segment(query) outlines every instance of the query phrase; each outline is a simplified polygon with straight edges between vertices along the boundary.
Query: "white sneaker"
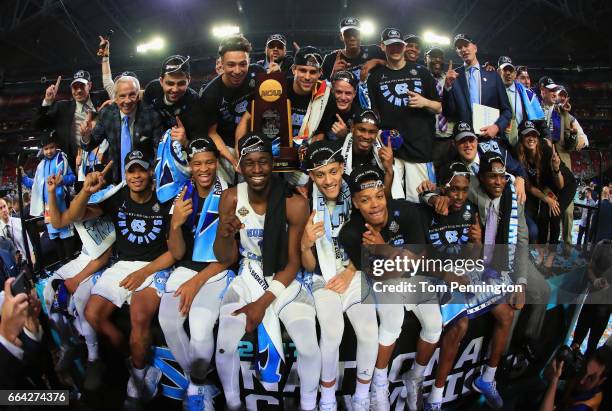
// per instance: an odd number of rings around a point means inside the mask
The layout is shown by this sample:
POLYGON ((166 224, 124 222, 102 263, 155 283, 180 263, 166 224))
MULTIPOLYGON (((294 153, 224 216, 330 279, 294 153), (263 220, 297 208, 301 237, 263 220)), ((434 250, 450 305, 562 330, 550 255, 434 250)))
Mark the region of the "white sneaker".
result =
POLYGON ((406 372, 402 377, 403 382, 406 389, 406 401, 409 411, 416 411, 422 409, 423 405, 423 401, 422 390, 423 385, 424 377, 419 377, 415 376, 412 372, 406 372))
POLYGON ((141 400, 144 402, 148 402, 153 399, 157 393, 158 385, 160 381, 162 376, 162 372, 157 367, 153 366, 148 366, 146 372, 145 377, 143 382, 141 400))
POLYGON ((337 411, 337 403, 336 401, 330 402, 325 403, 320 401, 319 403, 318 410, 321 411, 337 411))
POLYGON ((353 411, 370 411, 370 400, 368 397, 364 398, 358 398, 353 395, 351 398, 351 403, 353 411))
POLYGON ((390 406, 388 384, 382 385, 377 385, 373 381, 371 385, 370 400, 370 409, 373 411, 390 411, 390 406))
POLYGON ((214 403, 210 394, 210 390, 208 386, 197 386, 197 393, 195 394, 186 396, 183 403, 183 411, 214 411, 214 403))

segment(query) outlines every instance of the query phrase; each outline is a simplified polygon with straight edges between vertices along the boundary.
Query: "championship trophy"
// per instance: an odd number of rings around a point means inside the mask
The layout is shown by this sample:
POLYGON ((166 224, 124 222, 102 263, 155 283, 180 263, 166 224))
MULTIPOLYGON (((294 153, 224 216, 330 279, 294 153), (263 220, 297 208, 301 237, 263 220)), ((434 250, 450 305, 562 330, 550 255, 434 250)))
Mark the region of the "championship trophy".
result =
POLYGON ((273 143, 274 165, 273 172, 290 172, 299 170, 298 150, 293 146, 291 112, 290 102, 287 97, 287 87, 285 74, 279 72, 269 73, 258 73, 255 78, 256 86, 256 92, 252 103, 250 131, 262 134, 273 143), (276 150, 277 143, 280 147, 276 150))

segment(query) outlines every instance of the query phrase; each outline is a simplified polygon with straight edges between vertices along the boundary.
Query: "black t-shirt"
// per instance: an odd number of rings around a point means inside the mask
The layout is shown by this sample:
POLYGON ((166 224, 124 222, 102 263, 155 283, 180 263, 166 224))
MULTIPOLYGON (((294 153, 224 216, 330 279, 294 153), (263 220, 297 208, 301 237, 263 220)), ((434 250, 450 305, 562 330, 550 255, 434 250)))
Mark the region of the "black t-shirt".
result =
POLYGON ((149 201, 143 204, 136 203, 130 197, 128 187, 124 187, 112 196, 99 204, 103 211, 111 217, 116 233, 116 249, 119 255, 119 259, 125 261, 144 261, 151 262, 168 250, 166 240, 167 234, 168 214, 172 202, 161 204, 154 193, 149 201))
POLYGON ((255 92, 255 75, 260 72, 266 72, 261 66, 254 64, 249 66, 248 72, 246 77, 241 85, 235 88, 229 88, 222 82, 222 76, 218 76, 208 84, 205 88, 200 91, 200 102, 206 123, 206 129, 216 123, 217 125, 217 131, 227 146, 234 147, 235 139, 235 129, 245 111, 246 112, 255 92))
POLYGON ((460 247, 452 247, 456 245, 460 246, 469 243, 468 228, 476 222, 477 207, 472 203, 468 201, 457 211, 449 210, 449 214, 445 216, 435 213, 433 209, 429 209, 430 219, 428 233, 428 240, 437 251, 442 255, 457 254, 462 251, 460 247))
POLYGON ((386 55, 378 45, 361 45, 361 52, 355 57, 350 58, 344 55, 341 50, 337 50, 330 53, 325 56, 322 64, 323 76, 326 80, 331 80, 331 76, 333 68, 338 52, 342 53, 340 57, 348 62, 346 70, 351 71, 359 80, 361 68, 368 60, 375 59, 379 59, 386 60, 386 55))
POLYGON ((436 89, 436 82, 425 66, 407 62, 405 67, 399 70, 393 70, 385 66, 373 69, 367 81, 368 93, 372 107, 379 112, 381 119, 381 129, 397 129, 402 135, 404 139, 403 145, 396 152, 397 157, 408 161, 420 163, 432 161, 432 147, 435 136, 435 115, 431 112, 424 108, 417 109, 408 107, 409 101, 408 91, 413 91, 430 100, 441 101, 436 89))
MULTIPOLYGON (((194 246, 195 232, 202 210, 206 198, 200 198, 198 200, 197 209, 192 215, 192 219, 188 219, 182 227, 182 233, 185 245, 185 253, 182 259, 176 264, 198 272, 204 269, 209 263, 207 262, 198 262, 192 260, 194 246), (191 220, 194 224, 188 224, 191 220)), ((213 247, 211 243, 209 247, 213 247)))
MULTIPOLYGON (((393 199, 388 201, 387 207, 388 213, 388 220, 386 225, 380 233, 387 244, 395 246, 410 245, 423 245, 428 243, 428 211, 426 206, 409 202, 405 200, 397 200, 393 199)), ((361 257, 362 235, 366 231, 365 222, 359 211, 355 209, 351 215, 350 219, 342 228, 339 235, 339 242, 344 248, 350 259, 358 270, 362 270, 361 257)))
MULTIPOLYGON (((336 106, 336 110, 330 109, 330 113, 324 113, 325 122, 322 121, 314 135, 322 133, 324 134, 326 139, 331 140, 338 140, 338 137, 331 131, 331 127, 336 120, 337 122, 336 114, 340 115, 342 119, 347 126, 350 132, 353 122, 353 118, 356 114, 360 113, 363 109, 359 103, 357 95, 351 105, 348 111, 344 112, 340 112, 336 106)), ((330 96, 331 99, 334 96, 330 96)))
POLYGON ((143 101, 146 105, 152 106, 161 116, 164 128, 166 130, 176 125, 176 121, 175 117, 178 116, 185 128, 189 140, 207 134, 206 122, 199 103, 199 97, 197 92, 191 88, 187 88, 186 92, 178 101, 171 105, 165 104, 163 89, 158 78, 150 82, 146 87, 144 92, 143 101))

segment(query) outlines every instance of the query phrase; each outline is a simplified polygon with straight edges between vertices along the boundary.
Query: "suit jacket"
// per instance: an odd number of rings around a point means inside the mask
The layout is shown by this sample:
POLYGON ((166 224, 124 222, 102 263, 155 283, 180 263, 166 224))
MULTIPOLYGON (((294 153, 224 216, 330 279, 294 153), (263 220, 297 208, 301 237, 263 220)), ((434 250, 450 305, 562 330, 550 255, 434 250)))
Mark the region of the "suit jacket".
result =
POLYGON ((25 332, 22 332, 19 337, 22 343, 23 358, 19 359, 6 347, 0 342, 0 367, 3 371, 0 375, 0 389, 35 389, 48 388, 42 379, 43 371, 41 367, 43 356, 46 350, 48 356, 48 352, 41 343, 34 340, 27 336, 25 332))
MULTIPOLYGON (((36 128, 43 130, 55 130, 58 137, 60 149, 67 154, 71 168, 76 171, 76 158, 78 151, 78 146, 73 136, 73 132, 72 128, 75 110, 76 110, 76 102, 72 99, 57 101, 49 106, 39 106, 34 120, 36 128)), ((90 97, 95 109, 110 98, 104 90, 99 92, 91 92, 90 97)))
MULTIPOLYGON (((512 118, 512 110, 506 92, 505 87, 497 72, 489 72, 481 68, 480 72, 481 82, 481 104, 490 107, 499 109, 500 116, 495 123, 499 128, 501 136, 512 118)), ((444 89, 442 101, 443 109, 443 114, 450 120, 454 122, 463 121, 472 124, 472 111, 466 74, 465 67, 460 67, 454 71, 458 72, 458 77, 450 90, 444 89)), ((474 131, 478 133, 479 129, 474 131)))
MULTIPOLYGON (((108 155, 113 162, 113 169, 112 180, 115 184, 121 182, 121 127, 122 129, 121 117, 119 108, 115 103, 104 108, 99 114, 95 128, 92 132, 88 143, 83 143, 82 146, 85 150, 89 151, 95 148, 99 145, 106 139, 109 145, 108 155)), ((163 132, 163 128, 160 116, 155 110, 139 101, 136 109, 132 135, 132 149, 139 149, 152 164, 155 159, 155 153, 163 132)))

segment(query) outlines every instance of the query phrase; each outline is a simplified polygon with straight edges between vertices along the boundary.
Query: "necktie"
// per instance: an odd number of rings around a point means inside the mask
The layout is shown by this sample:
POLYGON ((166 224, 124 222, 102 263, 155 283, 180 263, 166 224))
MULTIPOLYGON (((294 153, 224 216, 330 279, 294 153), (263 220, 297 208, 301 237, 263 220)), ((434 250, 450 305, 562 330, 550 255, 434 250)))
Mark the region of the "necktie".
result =
POLYGON ((495 244, 495 240, 497 228, 497 214, 496 214, 493 201, 490 202, 487 212, 487 216, 485 225, 484 252, 484 256, 485 262, 490 262, 493 253, 493 249, 495 244))
POLYGON ((7 225, 5 225, 5 236, 7 239, 12 240, 12 236, 10 227, 7 223, 7 225))
POLYGON ((121 139, 121 169, 122 179, 125 179, 125 175, 124 166, 125 157, 131 150, 131 136, 129 126, 129 117, 125 116, 122 120, 121 139))
MULTIPOLYGON (((447 120, 443 114, 438 114, 437 117, 437 130, 443 133, 447 132, 447 120)), ((444 86, 443 87, 444 82, 437 82, 436 85, 437 91, 440 98, 442 98, 444 86)))
POLYGON ((470 169, 474 176, 476 176, 478 174, 479 168, 479 164, 478 164, 475 162, 474 162, 470 165, 470 169))
POLYGON ((473 104, 480 104, 479 85, 477 79, 475 75, 476 67, 469 67, 469 86, 470 102, 473 104))
POLYGON ((92 112, 92 108, 89 105, 85 104, 82 107, 82 111, 86 116, 91 110, 92 112))

